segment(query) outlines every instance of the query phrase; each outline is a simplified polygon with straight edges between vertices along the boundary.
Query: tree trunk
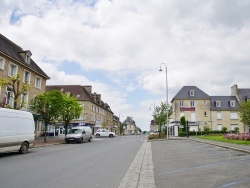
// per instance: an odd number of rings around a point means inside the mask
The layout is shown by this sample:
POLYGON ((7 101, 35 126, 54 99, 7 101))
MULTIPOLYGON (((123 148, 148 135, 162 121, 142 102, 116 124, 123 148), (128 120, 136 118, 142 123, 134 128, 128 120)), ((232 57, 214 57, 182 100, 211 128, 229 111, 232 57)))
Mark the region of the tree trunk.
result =
POLYGON ((49 124, 45 123, 45 127, 44 140, 45 144, 46 142, 47 130, 47 125, 49 124))

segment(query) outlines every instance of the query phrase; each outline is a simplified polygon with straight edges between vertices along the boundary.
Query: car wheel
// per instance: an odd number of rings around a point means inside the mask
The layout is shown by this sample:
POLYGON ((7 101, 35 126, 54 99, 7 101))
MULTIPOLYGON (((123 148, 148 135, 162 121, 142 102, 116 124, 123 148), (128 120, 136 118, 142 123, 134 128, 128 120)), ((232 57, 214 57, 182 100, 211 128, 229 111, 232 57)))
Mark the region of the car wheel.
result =
POLYGON ((114 136, 111 134, 108 136, 111 138, 114 136))
POLYGON ((28 152, 28 150, 29 146, 27 142, 23 142, 19 151, 20 153, 24 154, 28 152))
POLYGON ((90 137, 88 141, 91 142, 91 138, 90 137))
POLYGON ((100 137, 100 134, 96 134, 96 137, 100 137))
POLYGON ((68 143, 69 145, 69 141, 65 141, 67 145, 68 143))

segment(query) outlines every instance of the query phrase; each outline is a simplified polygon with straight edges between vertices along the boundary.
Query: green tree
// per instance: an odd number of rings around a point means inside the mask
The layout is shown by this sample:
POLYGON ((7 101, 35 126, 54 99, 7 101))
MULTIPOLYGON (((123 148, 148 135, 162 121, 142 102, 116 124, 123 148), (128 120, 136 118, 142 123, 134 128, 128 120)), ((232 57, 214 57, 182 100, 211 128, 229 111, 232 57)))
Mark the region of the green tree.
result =
MULTIPOLYGON (((2 78, 0 80, 0 86, 7 86, 8 88, 8 89, 14 94, 9 96, 14 102, 13 109, 19 110, 20 109, 25 105, 25 101, 22 99, 21 101, 20 97, 28 90, 29 86, 28 84, 21 81, 20 76, 19 74, 16 75, 11 77, 10 80, 9 80, 2 78)), ((12 107, 8 105, 5 107, 11 108, 13 108, 12 107)))
POLYGON ((248 101, 240 103, 239 108, 239 113, 241 120, 242 124, 243 122, 245 126, 250 126, 250 102, 248 99, 248 101))
POLYGON ((63 108, 64 101, 63 96, 61 92, 56 90, 51 90, 53 91, 46 92, 42 94, 38 95, 32 100, 31 105, 31 109, 33 113, 38 114, 40 115, 42 119, 45 124, 45 131, 44 138, 44 142, 46 142, 47 126, 54 121, 59 117, 61 112, 63 108))
POLYGON ((227 131, 227 127, 222 127, 222 131, 225 132, 227 131))
POLYGON ((76 98, 72 96, 68 96, 65 94, 63 94, 63 103, 59 118, 65 125, 65 135, 67 135, 68 127, 68 126, 73 119, 79 118, 80 115, 82 111, 82 107, 81 106, 78 102, 76 98))
POLYGON ((183 132, 186 132, 186 123, 185 116, 182 116, 180 119, 180 124, 183 125, 183 130, 182 128, 183 132))
POLYGON ((166 113, 167 107, 165 103, 161 102, 160 106, 156 106, 154 110, 153 116, 156 124, 158 125, 159 137, 162 130, 162 127, 165 123, 166 125, 166 113))

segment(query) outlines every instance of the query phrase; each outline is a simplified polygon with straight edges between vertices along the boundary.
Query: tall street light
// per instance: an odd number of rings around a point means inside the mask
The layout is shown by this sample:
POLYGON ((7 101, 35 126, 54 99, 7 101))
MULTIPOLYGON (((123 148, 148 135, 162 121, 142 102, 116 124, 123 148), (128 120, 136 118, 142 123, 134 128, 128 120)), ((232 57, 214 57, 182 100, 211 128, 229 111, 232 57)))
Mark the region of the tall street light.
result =
POLYGON ((169 132, 168 128, 169 130, 168 121, 168 86, 167 71, 167 67, 165 63, 161 63, 160 66, 159 72, 160 71, 162 71, 161 65, 164 65, 165 66, 166 74, 166 118, 167 130, 167 139, 169 139, 169 133, 168 132, 169 132))

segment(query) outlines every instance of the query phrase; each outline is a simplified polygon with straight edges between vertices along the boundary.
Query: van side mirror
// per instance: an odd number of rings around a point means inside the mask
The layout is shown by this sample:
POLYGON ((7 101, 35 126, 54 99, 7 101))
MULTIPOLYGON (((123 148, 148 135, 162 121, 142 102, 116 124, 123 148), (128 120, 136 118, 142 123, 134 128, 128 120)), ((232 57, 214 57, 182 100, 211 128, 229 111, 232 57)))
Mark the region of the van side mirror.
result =
POLYGON ((85 131, 82 131, 82 134, 85 134, 85 131))

